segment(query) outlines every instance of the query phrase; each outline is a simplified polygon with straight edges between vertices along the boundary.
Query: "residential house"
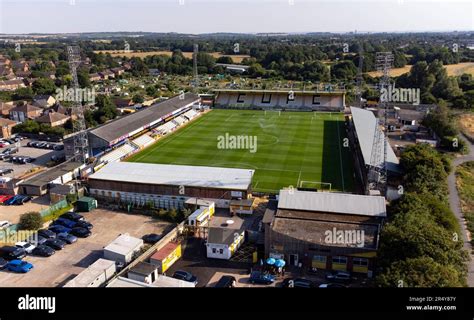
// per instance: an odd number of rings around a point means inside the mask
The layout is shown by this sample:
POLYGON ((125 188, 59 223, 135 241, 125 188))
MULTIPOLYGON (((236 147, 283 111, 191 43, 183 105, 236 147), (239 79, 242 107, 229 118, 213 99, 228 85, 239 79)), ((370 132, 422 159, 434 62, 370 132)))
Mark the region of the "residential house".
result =
POLYGON ((30 70, 30 66, 28 62, 24 60, 13 60, 11 64, 14 71, 21 71, 25 72, 30 70))
POLYGON ((0 81, 0 91, 14 91, 20 88, 22 88, 26 87, 25 83, 20 79, 13 79, 15 80, 10 80, 0 81))
POLYGON ((115 78, 115 73, 110 70, 105 70, 101 72, 99 72, 99 76, 100 75, 102 79, 106 80, 110 79, 115 78))
POLYGON ((111 70, 115 75, 117 77, 121 75, 125 72, 125 68, 123 67, 118 67, 116 68, 112 68, 111 70))
POLYGON ((10 119, 14 121, 20 122, 24 122, 29 119, 31 119, 29 120, 35 119, 42 115, 43 109, 33 106, 34 105, 24 104, 26 105, 17 106, 11 109, 10 112, 10 119))
POLYGON ((3 117, 9 117, 10 111, 11 109, 15 107, 16 106, 12 103, 14 102, 10 102, 4 103, 6 102, 0 102, 0 116, 3 117))
POLYGON ((55 112, 60 113, 66 115, 70 114, 69 113, 69 110, 65 107, 58 103, 54 105, 51 109, 52 110, 55 112))
POLYGON ((89 78, 91 82, 100 81, 102 78, 100 74, 98 73, 91 73, 93 74, 89 74, 89 78))
POLYGON ((8 138, 10 137, 12 133, 12 128, 18 123, 14 121, 8 119, 0 118, 0 137, 3 138, 8 138))
POLYGON ((33 98, 33 105, 39 107, 44 108, 48 108, 52 106, 56 103, 56 99, 51 95, 38 95, 34 97, 33 98))
POLYGON ((116 98, 114 99, 113 100, 114 105, 115 104, 117 108, 121 109, 123 108, 127 108, 133 105, 133 101, 130 99, 116 98))
POLYGON ((132 67, 131 63, 126 62, 121 65, 126 69, 124 70, 130 70, 132 67))
POLYGON ((40 123, 48 125, 52 127, 60 126, 65 124, 70 118, 69 116, 56 112, 46 112, 46 113, 39 117, 35 119, 38 123, 40 123))

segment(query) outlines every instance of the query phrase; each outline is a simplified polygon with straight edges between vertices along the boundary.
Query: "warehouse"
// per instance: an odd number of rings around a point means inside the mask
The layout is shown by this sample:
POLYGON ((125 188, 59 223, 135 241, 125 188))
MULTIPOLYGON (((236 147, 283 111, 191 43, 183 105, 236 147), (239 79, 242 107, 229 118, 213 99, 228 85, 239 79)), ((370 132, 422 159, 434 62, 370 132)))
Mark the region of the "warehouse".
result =
POLYGON ((84 167, 84 164, 77 162, 65 162, 55 167, 51 168, 46 171, 40 173, 24 181, 19 184, 19 193, 29 195, 36 196, 40 196, 48 193, 50 187, 55 184, 64 184, 69 182, 76 178, 79 174, 81 168, 84 167))
POLYGON ((134 255, 140 251, 144 244, 142 239, 132 237, 128 234, 123 234, 118 237, 111 243, 104 248, 104 258, 110 260, 124 264, 130 263, 133 259, 134 255))
POLYGON ((116 271, 116 266, 115 261, 104 259, 99 259, 92 264, 86 269, 79 274, 73 279, 68 282, 64 287, 98 287, 102 286, 105 282, 112 278, 116 271))
POLYGON ((100 170, 90 176, 88 182, 90 193, 93 197, 102 201, 116 202, 140 205, 151 204, 158 208, 183 208, 187 200, 192 197, 199 198, 204 198, 215 202, 216 207, 228 207, 231 199, 247 199, 251 194, 251 182, 255 170, 229 168, 173 165, 121 162, 114 162, 108 164, 100 170))
POLYGON ((372 196, 325 192, 317 192, 293 190, 280 190, 277 210, 267 210, 263 221, 265 229, 265 250, 266 256, 285 259, 289 265, 307 268, 313 267, 318 269, 339 270, 362 273, 372 276, 375 267, 374 260, 378 247, 380 229, 386 217, 385 199, 380 196, 372 196))

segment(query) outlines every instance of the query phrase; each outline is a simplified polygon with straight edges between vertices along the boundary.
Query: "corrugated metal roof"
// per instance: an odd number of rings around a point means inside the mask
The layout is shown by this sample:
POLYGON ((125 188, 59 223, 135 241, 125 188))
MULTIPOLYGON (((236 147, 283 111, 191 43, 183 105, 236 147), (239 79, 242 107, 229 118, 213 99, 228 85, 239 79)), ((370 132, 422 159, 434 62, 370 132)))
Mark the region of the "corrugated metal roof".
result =
POLYGON ((239 190, 246 191, 251 183, 255 170, 228 168, 195 166, 136 163, 128 162, 114 162, 107 165, 89 177, 91 179, 152 184, 165 185, 201 187, 224 189, 239 190))
POLYGON ((139 111, 110 122, 91 130, 90 134, 94 135, 110 143, 111 142, 127 135, 142 127, 146 126, 155 121, 185 106, 190 105, 199 100, 199 98, 196 94, 190 93, 186 93, 183 100, 179 95, 174 97, 145 108, 139 111))
MULTIPOLYGON (((379 166, 381 165, 371 163, 371 156, 374 143, 374 137, 375 129, 378 123, 374 114, 370 111, 354 107, 351 108, 352 117, 363 157, 366 165, 379 166)), ((390 145, 388 144, 389 147, 387 151, 387 169, 391 171, 398 172, 399 161, 390 145)), ((384 157, 383 152, 383 148, 381 148, 381 154, 380 158, 383 162, 384 157)))
POLYGON ((301 210, 308 211, 313 211, 333 213, 348 214, 371 216, 386 217, 386 208, 384 196, 370 196, 339 193, 290 190, 280 190, 278 206, 279 209, 301 210))

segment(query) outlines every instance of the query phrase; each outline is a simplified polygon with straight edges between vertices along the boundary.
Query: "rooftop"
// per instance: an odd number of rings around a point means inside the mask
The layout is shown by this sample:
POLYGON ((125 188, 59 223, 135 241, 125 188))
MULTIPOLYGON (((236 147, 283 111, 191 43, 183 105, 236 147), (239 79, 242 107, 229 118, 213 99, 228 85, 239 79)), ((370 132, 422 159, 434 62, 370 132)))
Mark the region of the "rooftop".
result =
MULTIPOLYGON (((374 114, 370 111, 354 107, 351 107, 352 118, 359 142, 363 158, 366 165, 377 166, 381 166, 381 163, 371 163, 372 159, 371 158, 374 142, 375 130, 378 125, 378 121, 374 114)), ((398 172, 399 161, 390 145, 388 144, 387 157, 387 169, 391 171, 398 172)), ((384 158, 383 148, 381 148, 381 153, 380 158, 382 162, 384 158)), ((382 134, 380 139, 384 139, 382 134)))
POLYGON ((38 174, 33 177, 26 180, 19 185, 24 185, 35 186, 40 187, 47 184, 61 176, 66 174, 82 166, 83 164, 79 162, 66 162, 54 167, 53 167, 48 170, 38 174))
POLYGON ((145 276, 147 276, 156 271, 157 270, 157 266, 154 265, 149 263, 143 262, 139 262, 133 267, 129 270, 129 272, 145 276))
MULTIPOLYGON (((69 287, 86 287, 95 281, 100 275, 104 273, 104 271, 109 269, 110 267, 115 265, 115 261, 100 258, 96 261, 70 281, 64 286, 69 287)), ((108 274, 107 277, 113 276, 112 274, 108 274)))
POLYGON ((128 234, 123 234, 118 237, 112 242, 103 249, 109 251, 110 251, 121 254, 127 254, 135 250, 138 246, 143 245, 143 241, 144 240, 133 237, 128 234))
POLYGON ((381 217, 386 217, 386 207, 384 197, 378 196, 370 196, 339 193, 290 190, 280 190, 278 206, 278 209, 283 209, 334 213, 381 217))
POLYGON ((213 167, 155 164, 124 162, 111 162, 88 178, 91 179, 137 183, 163 185, 198 187, 238 190, 247 190, 251 182, 255 170, 213 167))
POLYGON ((183 100, 180 96, 176 96, 167 100, 160 102, 136 112, 107 123, 90 131, 90 133, 110 143, 129 135, 142 130, 144 127, 152 125, 160 119, 177 110, 191 104, 195 103, 200 98, 196 95, 191 93, 186 93, 183 100))
POLYGON ((231 245, 236 237, 236 235, 240 235, 241 233, 240 229, 231 229, 215 227, 211 227, 208 232, 208 236, 207 243, 216 244, 222 244, 231 245))

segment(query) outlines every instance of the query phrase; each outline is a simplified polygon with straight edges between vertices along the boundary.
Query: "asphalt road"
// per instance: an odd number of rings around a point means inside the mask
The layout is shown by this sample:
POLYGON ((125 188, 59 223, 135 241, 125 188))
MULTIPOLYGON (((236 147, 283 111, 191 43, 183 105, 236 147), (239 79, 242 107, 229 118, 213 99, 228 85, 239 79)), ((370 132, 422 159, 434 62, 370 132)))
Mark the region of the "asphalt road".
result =
POLYGON ((472 248, 468 234, 469 233, 466 227, 466 225, 461 209, 460 200, 457 188, 456 187, 456 178, 455 174, 457 166, 469 161, 474 161, 474 144, 470 143, 468 140, 461 136, 461 140, 462 139, 466 141, 470 148, 470 153, 466 155, 457 158, 453 160, 453 169, 451 173, 448 177, 449 197, 450 208, 454 213, 456 217, 461 228, 462 237, 464 242, 464 248, 469 252, 470 260, 468 263, 468 273, 467 282, 469 287, 474 287, 474 258, 472 252, 472 248))

